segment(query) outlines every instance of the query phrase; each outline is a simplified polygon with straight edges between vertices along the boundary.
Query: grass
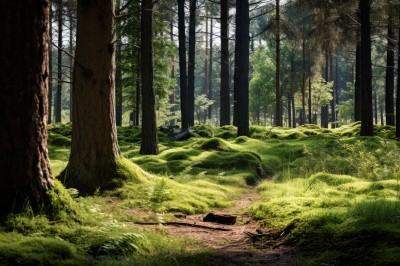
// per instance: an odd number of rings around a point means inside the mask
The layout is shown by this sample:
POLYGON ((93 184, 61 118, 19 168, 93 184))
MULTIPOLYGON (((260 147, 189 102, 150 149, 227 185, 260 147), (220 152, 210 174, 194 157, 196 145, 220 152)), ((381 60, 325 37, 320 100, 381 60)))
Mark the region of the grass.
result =
MULTIPOLYGON (((358 137, 360 123, 355 123, 335 129, 324 129, 314 125, 306 125, 293 129, 250 126, 251 137, 236 137, 236 128, 232 126, 216 127, 205 125, 195 127, 195 136, 185 141, 174 142, 168 134, 160 133, 159 155, 141 156, 139 152, 141 135, 139 129, 128 127, 118 127, 119 146, 123 157, 118 162, 118 176, 129 177, 116 189, 98 193, 91 197, 79 197, 79 192, 73 189, 65 190, 58 181, 52 196, 54 200, 53 216, 33 215, 29 208, 23 213, 11 216, 0 228, 0 265, 191 265, 206 264, 205 256, 214 256, 208 251, 203 249, 192 251, 196 244, 193 240, 169 237, 161 227, 154 231, 148 231, 134 226, 133 222, 142 221, 162 222, 175 219, 174 213, 198 214, 229 207, 237 197, 251 186, 256 186, 260 199, 252 204, 250 210, 253 220, 273 228, 287 228, 287 241, 309 255, 299 265, 396 265, 400 260, 400 250, 397 244, 400 240, 400 170, 398 164, 400 153, 399 143, 394 140, 394 127, 375 126, 376 137, 358 137)), ((70 125, 55 124, 50 126, 48 148, 52 171, 56 176, 67 166, 72 131, 70 125)))

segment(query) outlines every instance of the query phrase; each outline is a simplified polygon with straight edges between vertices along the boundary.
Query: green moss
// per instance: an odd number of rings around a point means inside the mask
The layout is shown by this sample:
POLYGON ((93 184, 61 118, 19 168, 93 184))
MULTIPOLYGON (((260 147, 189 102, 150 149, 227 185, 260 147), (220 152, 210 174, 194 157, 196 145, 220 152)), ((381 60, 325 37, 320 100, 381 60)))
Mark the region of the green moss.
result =
POLYGON ((53 134, 60 135, 66 137, 71 138, 72 134, 72 128, 70 123, 65 124, 59 123, 54 123, 56 124, 52 124, 48 125, 48 129, 49 135, 53 134))
POLYGON ((336 186, 344 184, 349 183, 357 182, 359 180, 356 178, 351 176, 343 175, 339 175, 327 173, 318 173, 314 175, 313 175, 309 178, 311 183, 313 183, 317 181, 323 182, 330 186, 336 186))
POLYGON ((201 137, 210 138, 214 137, 214 133, 212 127, 210 126, 203 125, 199 125, 194 127, 196 133, 201 137))
POLYGON ((49 136, 49 142, 51 145, 58 146, 70 146, 71 144, 71 139, 67 137, 60 135, 56 134, 52 134, 50 135, 49 136))
POLYGON ((229 143, 219 138, 211 138, 199 146, 200 149, 207 150, 214 150, 228 152, 234 151, 234 150, 229 143))
POLYGON ((126 180, 130 182, 139 183, 147 183, 148 181, 148 177, 149 175, 144 172, 140 167, 133 163, 128 159, 121 157, 116 160, 116 167, 117 165, 116 174, 116 178, 126 180))
POLYGON ((239 136, 241 137, 237 137, 235 140, 235 143, 240 144, 248 142, 250 139, 249 137, 245 136, 239 136))
MULTIPOLYGON (((5 265, 65 265, 72 264, 73 260, 77 257, 77 252, 75 247, 71 244, 60 239, 37 237, 31 237, 27 238, 24 238, 19 241, 14 242, 0 243, 0 264, 5 265)), ((73 264, 77 265, 76 262, 73 264)))

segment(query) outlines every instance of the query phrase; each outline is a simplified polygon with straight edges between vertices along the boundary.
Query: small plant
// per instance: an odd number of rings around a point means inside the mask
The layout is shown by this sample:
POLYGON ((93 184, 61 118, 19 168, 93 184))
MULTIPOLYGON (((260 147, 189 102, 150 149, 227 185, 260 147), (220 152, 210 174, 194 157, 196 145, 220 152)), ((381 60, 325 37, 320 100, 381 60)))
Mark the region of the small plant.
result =
POLYGON ((109 256, 116 257, 122 257, 120 256, 126 257, 131 255, 140 249, 138 245, 139 242, 147 239, 145 235, 136 233, 125 233, 120 236, 114 238, 105 243, 100 247, 99 254, 105 254, 109 256))
POLYGON ((151 210, 155 212, 159 212, 161 210, 163 203, 171 199, 171 198, 168 186, 164 178, 163 178, 156 180, 155 185, 150 187, 148 193, 148 204, 151 210))

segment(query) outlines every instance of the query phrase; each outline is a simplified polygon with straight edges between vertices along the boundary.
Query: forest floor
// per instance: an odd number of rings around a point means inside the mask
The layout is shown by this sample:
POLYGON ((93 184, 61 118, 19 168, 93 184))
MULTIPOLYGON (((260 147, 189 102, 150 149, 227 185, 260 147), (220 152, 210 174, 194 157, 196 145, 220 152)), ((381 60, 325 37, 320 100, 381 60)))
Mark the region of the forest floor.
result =
MULTIPOLYGON (((259 223, 253 220, 247 209, 253 203, 260 199, 260 197, 255 187, 250 187, 248 191, 235 200, 233 205, 227 209, 210 211, 216 214, 225 215, 232 215, 237 217, 237 222, 233 225, 224 225, 216 223, 203 222, 204 214, 187 215, 179 216, 175 224, 162 224, 162 230, 164 230, 171 236, 179 238, 187 238, 195 240, 192 245, 187 247, 190 250, 204 250, 205 256, 204 265, 223 265, 231 266, 236 265, 296 265, 296 262, 301 258, 301 254, 298 249, 285 244, 285 237, 279 235, 283 232, 279 230, 262 227, 259 223)), ((138 226, 156 231, 160 230, 160 225, 156 224, 152 225, 140 225, 138 226)), ((203 265, 200 261, 198 265, 203 265)))

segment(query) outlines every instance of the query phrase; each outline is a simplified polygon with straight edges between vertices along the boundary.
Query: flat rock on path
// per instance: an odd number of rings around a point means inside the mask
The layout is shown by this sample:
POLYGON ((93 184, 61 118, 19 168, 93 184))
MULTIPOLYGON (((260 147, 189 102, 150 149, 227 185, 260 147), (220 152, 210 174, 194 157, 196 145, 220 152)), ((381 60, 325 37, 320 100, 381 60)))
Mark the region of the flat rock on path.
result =
MULTIPOLYGON (((251 203, 259 199, 259 195, 254 187, 252 188, 235 201, 235 205, 229 208, 215 212, 224 215, 234 215, 238 216, 236 225, 225 225, 207 222, 202 221, 204 214, 188 215, 181 218, 177 221, 186 224, 193 224, 208 227, 208 228, 195 227, 177 224, 171 225, 163 225, 163 229, 173 236, 189 238, 199 240, 199 244, 188 248, 194 251, 200 248, 210 252, 203 253, 207 256, 205 264, 200 263, 197 265, 224 265, 230 266, 237 265, 295 265, 300 256, 296 252, 295 248, 289 247, 283 245, 283 239, 271 240, 266 240, 263 242, 253 243, 253 239, 246 234, 246 232, 256 234, 260 226, 257 222, 252 221, 250 215, 245 212, 251 203), (230 231, 212 230, 213 227, 227 229, 230 231)), ((155 227, 158 225, 140 225, 149 228, 155 227)))

